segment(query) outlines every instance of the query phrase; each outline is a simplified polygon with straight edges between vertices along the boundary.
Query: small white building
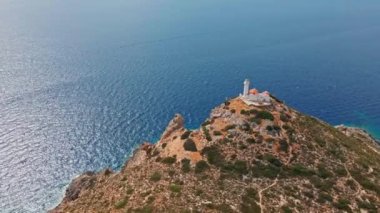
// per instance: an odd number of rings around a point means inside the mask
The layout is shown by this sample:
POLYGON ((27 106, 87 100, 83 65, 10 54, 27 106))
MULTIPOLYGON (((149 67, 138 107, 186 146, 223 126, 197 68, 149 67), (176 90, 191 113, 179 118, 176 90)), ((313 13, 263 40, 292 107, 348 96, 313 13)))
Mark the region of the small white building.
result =
POLYGON ((245 79, 244 84, 243 94, 240 94, 240 99, 245 103, 248 105, 261 106, 268 106, 272 104, 269 92, 265 91, 261 93, 256 89, 249 89, 250 83, 251 82, 247 79, 245 79))

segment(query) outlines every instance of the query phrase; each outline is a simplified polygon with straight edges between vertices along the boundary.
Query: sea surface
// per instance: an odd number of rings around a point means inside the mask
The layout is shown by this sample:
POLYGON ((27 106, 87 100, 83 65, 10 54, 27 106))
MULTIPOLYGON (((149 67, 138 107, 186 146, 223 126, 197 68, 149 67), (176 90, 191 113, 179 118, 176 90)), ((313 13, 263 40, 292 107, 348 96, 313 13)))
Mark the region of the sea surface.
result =
POLYGON ((44 212, 58 203, 71 179, 87 170, 99 170, 106 167, 119 168, 128 157, 133 149, 145 140, 155 142, 177 111, 185 116, 187 128, 195 128, 207 118, 211 109, 225 100, 242 92, 243 80, 248 77, 256 88, 269 91, 300 111, 319 117, 334 125, 342 123, 365 128, 376 136, 380 136, 380 0, 320 0, 316 1, 294 0, 287 1, 273 0, 215 0, 193 1, 165 0, 64 0, 0 0, 0 212, 44 212))

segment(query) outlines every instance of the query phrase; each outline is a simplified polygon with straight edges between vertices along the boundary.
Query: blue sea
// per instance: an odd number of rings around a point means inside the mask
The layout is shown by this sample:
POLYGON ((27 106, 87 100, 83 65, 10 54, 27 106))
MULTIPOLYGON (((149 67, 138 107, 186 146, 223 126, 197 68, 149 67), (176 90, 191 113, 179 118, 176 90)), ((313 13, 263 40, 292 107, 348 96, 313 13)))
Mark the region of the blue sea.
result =
POLYGON ((248 77, 254 86, 262 90, 268 90, 291 106, 301 111, 321 118, 334 125, 341 124, 363 127, 380 138, 380 2, 376 0, 320 0, 316 1, 294 0, 289 1, 271 0, 216 0, 194 1, 164 0, 64 0, 0 0, 0 212, 43 212, 55 206, 63 196, 65 188, 72 178, 88 170, 99 170, 106 167, 119 168, 128 157, 133 149, 144 141, 156 141, 174 114, 178 112, 185 116, 187 128, 195 128, 208 117, 211 109, 229 97, 233 97, 242 92, 243 80, 248 77))

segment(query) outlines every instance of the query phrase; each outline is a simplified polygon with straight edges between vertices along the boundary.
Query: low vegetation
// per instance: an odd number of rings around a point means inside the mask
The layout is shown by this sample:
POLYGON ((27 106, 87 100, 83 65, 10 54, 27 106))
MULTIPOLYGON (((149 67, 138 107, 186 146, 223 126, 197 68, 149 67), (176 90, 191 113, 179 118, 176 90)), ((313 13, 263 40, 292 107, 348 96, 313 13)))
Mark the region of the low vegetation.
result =
POLYGON ((257 111, 256 118, 260 119, 264 119, 273 121, 274 120, 274 116, 268 111, 259 111, 258 113, 257 111))
POLYGON ((207 141, 211 141, 212 139, 211 135, 210 134, 208 129, 204 126, 202 128, 204 135, 205 133, 205 139, 206 137, 207 141))
POLYGON ((244 106, 242 102, 234 102, 233 98, 227 104, 213 110, 209 119, 197 130, 191 131, 182 126, 167 127, 168 132, 175 131, 155 144, 144 144, 136 156, 118 172, 89 173, 77 181, 71 190, 70 201, 64 201, 64 207, 59 207, 59 212, 72 212, 85 206, 92 212, 247 212, 251 213, 262 212, 378 212, 380 205, 380 189, 379 185, 380 171, 380 157, 368 145, 369 140, 365 137, 349 137, 325 123, 281 105, 262 107, 244 106), (78 187, 82 189, 81 196, 75 198, 78 187))
POLYGON ((197 151, 197 148, 195 142, 190 138, 188 138, 184 143, 184 148, 186 151, 195 152, 197 151))
POLYGON ((126 206, 127 202, 128 202, 127 198, 124 198, 116 202, 114 206, 115 206, 116 209, 120 209, 126 206))
POLYGON ((165 164, 169 164, 168 165, 172 164, 176 162, 176 157, 166 157, 162 159, 161 162, 165 164))
POLYGON ((180 186, 176 184, 172 184, 169 186, 169 190, 174 193, 180 193, 181 191, 181 186, 180 186))
POLYGON ((191 132, 191 131, 188 130, 186 131, 181 135, 181 139, 183 140, 188 138, 190 136, 191 132))
POLYGON ((161 180, 161 173, 157 171, 155 172, 151 175, 150 180, 156 182, 160 180, 161 180))
POLYGON ((202 161, 197 162, 195 168, 195 173, 201 173, 208 169, 209 167, 209 166, 206 161, 200 160, 202 161))
POLYGON ((187 173, 191 171, 190 160, 185 158, 186 159, 182 159, 181 162, 182 165, 181 170, 185 173, 187 173))

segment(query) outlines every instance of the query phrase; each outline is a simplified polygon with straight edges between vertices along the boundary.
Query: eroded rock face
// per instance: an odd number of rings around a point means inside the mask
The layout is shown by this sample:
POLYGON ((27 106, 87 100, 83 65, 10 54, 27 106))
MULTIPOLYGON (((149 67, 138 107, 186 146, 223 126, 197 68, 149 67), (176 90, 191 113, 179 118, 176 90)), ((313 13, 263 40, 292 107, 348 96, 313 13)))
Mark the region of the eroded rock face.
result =
POLYGON ((126 162, 124 170, 125 169, 135 167, 144 163, 148 157, 148 155, 151 151, 153 145, 147 142, 144 142, 139 148, 135 150, 131 158, 126 162))
POLYGON ((339 125, 335 127, 346 135, 349 136, 364 137, 373 140, 375 140, 369 133, 362 129, 354 127, 350 127, 342 125, 339 125))
POLYGON ((183 128, 184 126, 184 119, 180 114, 176 114, 172 120, 169 123, 161 137, 160 141, 162 141, 166 139, 170 136, 172 135, 172 133, 183 128))
POLYGON ((372 142, 371 146, 378 148, 376 149, 380 149, 380 141, 377 140, 373 137, 366 131, 360 128, 354 127, 350 127, 342 125, 339 125, 335 127, 344 134, 349 137, 353 137, 361 141, 368 141, 372 142))
POLYGON ((65 200, 68 201, 73 201, 77 199, 78 198, 81 191, 84 190, 91 188, 95 185, 96 179, 95 173, 93 172, 86 172, 72 181, 72 182, 66 190, 65 196, 65 200))

